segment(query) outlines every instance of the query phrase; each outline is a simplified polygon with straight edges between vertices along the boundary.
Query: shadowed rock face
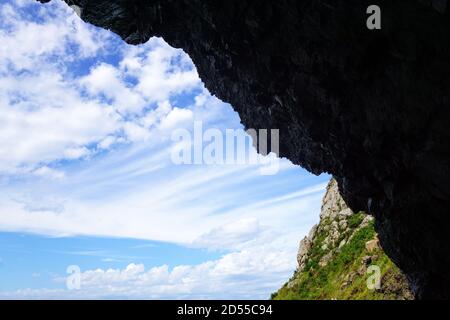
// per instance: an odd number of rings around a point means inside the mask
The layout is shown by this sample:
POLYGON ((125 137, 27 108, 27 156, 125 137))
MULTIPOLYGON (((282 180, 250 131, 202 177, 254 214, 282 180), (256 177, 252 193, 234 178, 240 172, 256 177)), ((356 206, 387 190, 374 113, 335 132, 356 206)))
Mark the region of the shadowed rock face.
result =
POLYGON ((131 45, 145 42, 152 36, 161 36, 172 46, 182 48, 191 56, 206 87, 221 99, 231 103, 240 116, 243 124, 249 128, 280 128, 280 155, 316 174, 327 172, 335 177, 345 200, 354 211, 364 210, 375 215, 377 228, 383 248, 406 274, 417 298, 450 298, 450 16, 446 0, 377 0, 382 12, 382 30, 370 31, 366 28, 366 10, 372 1, 360 0, 215 0, 65 0, 69 5, 78 5, 83 20, 115 32, 131 45))

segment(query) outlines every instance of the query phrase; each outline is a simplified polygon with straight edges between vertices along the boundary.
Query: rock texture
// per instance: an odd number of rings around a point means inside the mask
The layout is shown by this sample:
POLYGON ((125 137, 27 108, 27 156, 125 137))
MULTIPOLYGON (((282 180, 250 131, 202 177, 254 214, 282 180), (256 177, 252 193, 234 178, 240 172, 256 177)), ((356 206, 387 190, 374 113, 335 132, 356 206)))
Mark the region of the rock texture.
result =
POLYGON ((171 46, 183 48, 191 57, 208 89, 224 101, 230 102, 239 113, 243 124, 250 128, 280 128, 280 154, 316 174, 327 172, 335 177, 345 200, 354 211, 363 210, 375 215, 381 245, 407 275, 418 298, 450 298, 450 129, 450 10, 446 0, 377 0, 382 12, 382 30, 370 31, 366 28, 366 8, 373 3, 368 0, 216 0, 64 0, 78 11, 83 20, 115 32, 131 45, 145 42, 152 36, 162 36, 171 46))
POLYGON ((378 244, 378 239, 373 227, 374 218, 361 212, 355 214, 345 203, 339 193, 336 181, 332 180, 329 184, 323 202, 320 217, 320 223, 312 228, 308 235, 301 241, 298 256, 298 268, 294 275, 284 287, 274 294, 272 298, 281 300, 290 299, 355 299, 408 300, 414 298, 405 276, 384 253, 378 244), (367 283, 374 266, 378 266, 380 273, 380 286, 376 288, 368 288, 367 283))
MULTIPOLYGON (((311 256, 311 248, 320 233, 323 237, 320 241, 320 249, 325 252, 321 257, 318 265, 325 266, 330 261, 337 251, 350 241, 355 233, 362 228, 367 226, 374 218, 364 214, 360 220, 353 221, 350 218, 354 217, 354 213, 346 204, 340 194, 336 180, 332 179, 328 185, 326 193, 323 200, 320 216, 320 223, 312 228, 307 236, 300 242, 299 251, 297 256, 298 264, 298 271, 302 272, 311 256)), ((369 240, 370 243, 375 240, 369 240)))

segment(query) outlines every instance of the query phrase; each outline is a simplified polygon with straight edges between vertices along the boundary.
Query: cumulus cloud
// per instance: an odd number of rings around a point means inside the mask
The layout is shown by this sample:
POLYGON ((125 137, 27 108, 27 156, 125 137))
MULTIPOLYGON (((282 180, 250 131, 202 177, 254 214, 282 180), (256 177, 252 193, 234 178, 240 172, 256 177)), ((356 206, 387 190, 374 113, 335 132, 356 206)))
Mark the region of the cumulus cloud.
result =
POLYGON ((82 78, 80 81, 84 88, 94 97, 102 96, 110 101, 116 110, 117 110, 121 113, 140 113, 147 103, 143 96, 129 88, 124 82, 122 78, 124 75, 114 66, 103 63, 91 69, 91 73, 82 78))
MULTIPOLYGON (((196 265, 179 265, 171 268, 167 265, 145 268, 144 264, 138 263, 132 263, 122 269, 97 269, 82 271, 81 275, 80 290, 54 289, 24 289, 11 292, 0 292, 0 297, 6 299, 90 299, 152 299, 156 298, 163 299, 269 299, 269 294, 281 286, 283 282, 291 273, 295 263, 295 252, 270 246, 254 247, 227 254, 216 260, 207 261, 196 265)), ((66 276, 58 276, 54 280, 64 286, 67 280, 66 276)))
POLYGON ((35 76, 29 75, 10 77, 3 77, 0 81, 0 94, 2 98, 0 104, 0 111, 2 115, 0 119, 0 170, 5 171, 11 168, 43 162, 49 162, 66 157, 73 158, 76 154, 75 150, 91 143, 114 131, 117 125, 118 117, 109 107, 95 101, 86 101, 68 84, 55 75, 51 74, 42 74, 35 76))
POLYGON ((0 8, 0 40, 2 44, 2 50, 0 50, 0 71, 4 71, 10 68, 17 70, 26 70, 40 68, 45 69, 45 65, 36 64, 37 61, 48 61, 54 54, 66 61, 73 60, 75 56, 82 57, 92 57, 100 50, 105 42, 110 36, 106 31, 92 32, 91 28, 79 19, 69 7, 54 3, 49 3, 47 9, 38 6, 39 4, 28 1, 27 3, 18 1, 13 3, 3 3, 0 8), (30 19, 29 12, 24 11, 24 7, 31 8, 34 19, 30 19), (70 50, 75 50, 74 55, 67 54, 70 46, 70 50))
POLYGON ((121 71, 131 78, 138 79, 135 89, 147 99, 150 101, 167 101, 170 96, 183 93, 199 87, 200 81, 196 69, 192 67, 192 61, 180 50, 175 50, 167 45, 163 46, 151 42, 145 47, 137 47, 127 50, 120 64, 121 71))
POLYGON ((187 124, 192 124, 193 120, 193 113, 191 110, 178 108, 174 107, 161 122, 161 129, 164 130, 176 129, 177 128, 187 124))
POLYGON ((171 106, 169 100, 177 95, 201 88, 201 83, 191 61, 182 51, 171 48, 161 39, 152 39, 146 45, 128 49, 127 45, 121 44, 121 60, 115 65, 105 62, 94 63, 87 74, 76 66, 80 63, 89 63, 85 59, 94 57, 98 58, 110 51, 116 51, 117 40, 108 32, 83 23, 73 11, 63 4, 54 1, 46 6, 40 6, 36 3, 5 3, 0 6, 0 39, 2 46, 0 53, 0 173, 7 174, 31 171, 42 165, 49 166, 55 161, 81 159, 96 152, 96 148, 104 151, 117 143, 145 141, 151 137, 150 131, 162 125, 162 129, 169 129, 181 122, 192 119, 191 111, 171 106), (32 17, 27 10, 34 10, 32 17))

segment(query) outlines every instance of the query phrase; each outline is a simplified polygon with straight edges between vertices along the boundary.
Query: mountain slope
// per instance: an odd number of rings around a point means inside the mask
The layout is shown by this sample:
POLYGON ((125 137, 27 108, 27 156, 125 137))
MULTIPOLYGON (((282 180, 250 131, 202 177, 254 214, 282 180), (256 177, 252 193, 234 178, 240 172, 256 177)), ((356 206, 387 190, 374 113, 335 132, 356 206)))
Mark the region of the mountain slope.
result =
POLYGON ((292 278, 277 292, 271 298, 280 300, 303 299, 413 299, 405 277, 381 249, 373 224, 373 218, 362 212, 354 213, 346 205, 339 193, 336 181, 332 180, 329 184, 323 201, 319 224, 312 228, 308 236, 301 241, 298 256, 299 267, 292 278), (378 289, 369 290, 367 282, 374 284, 379 283, 378 289), (376 282, 376 273, 379 269, 380 281, 376 282))

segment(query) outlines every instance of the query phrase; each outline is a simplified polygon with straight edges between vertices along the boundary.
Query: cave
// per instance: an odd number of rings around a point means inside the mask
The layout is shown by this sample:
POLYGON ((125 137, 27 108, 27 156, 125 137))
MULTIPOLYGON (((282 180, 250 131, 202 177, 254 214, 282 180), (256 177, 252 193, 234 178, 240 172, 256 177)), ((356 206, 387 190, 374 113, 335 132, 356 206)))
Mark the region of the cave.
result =
POLYGON ((354 211, 362 210, 374 215, 382 247, 406 275, 417 299, 450 299, 450 293, 450 137, 450 13, 446 0, 377 0, 382 13, 382 29, 371 30, 366 27, 367 9, 373 2, 366 0, 223 0, 65 0, 86 22, 113 31, 129 44, 140 44, 155 36, 164 38, 171 46, 185 50, 193 60, 201 77, 209 91, 235 108, 246 128, 279 129, 280 141, 279 155, 315 174, 331 173, 337 181, 343 198, 354 211))

